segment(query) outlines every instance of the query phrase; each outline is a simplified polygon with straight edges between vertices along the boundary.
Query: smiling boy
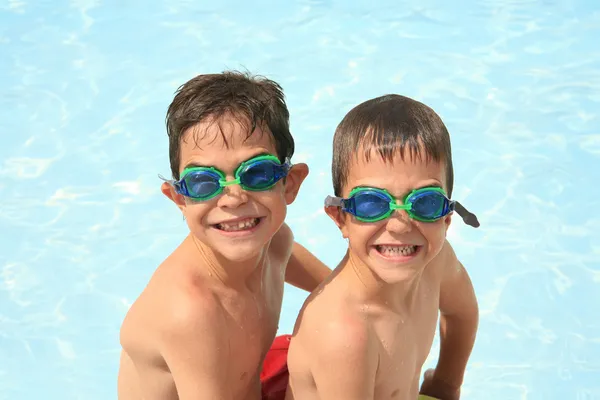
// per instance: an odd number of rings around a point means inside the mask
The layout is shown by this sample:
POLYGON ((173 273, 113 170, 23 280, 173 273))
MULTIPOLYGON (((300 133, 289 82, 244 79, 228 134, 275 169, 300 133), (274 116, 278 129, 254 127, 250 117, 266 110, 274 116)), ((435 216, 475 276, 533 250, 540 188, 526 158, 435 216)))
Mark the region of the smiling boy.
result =
POLYGON ((273 81, 233 72, 220 74, 200 75, 184 84, 178 91, 168 110, 167 121, 172 179, 163 182, 162 191, 182 212, 190 232, 177 249, 158 267, 147 286, 129 310, 121 329, 122 352, 118 386, 119 400, 211 399, 234 400, 283 399, 287 380, 285 362, 281 363, 280 354, 285 358, 287 338, 280 336, 273 347, 275 351, 283 346, 283 352, 274 354, 281 367, 267 373, 261 368, 277 332, 285 281, 308 291, 312 290, 330 273, 329 269, 294 240, 291 230, 284 222, 287 206, 293 202, 308 171, 306 164, 291 164, 295 143, 289 131, 289 115, 280 86, 273 81))
POLYGON ((288 356, 290 380, 286 399, 307 400, 415 400, 419 394, 419 377, 434 338, 436 322, 440 311, 441 352, 436 369, 426 372, 420 393, 444 400, 458 400, 467 362, 474 343, 478 324, 478 308, 470 278, 445 238, 454 210, 469 224, 478 227, 477 219, 458 203, 450 200, 453 186, 453 170, 449 135, 439 116, 426 105, 403 96, 389 95, 367 101, 353 108, 337 127, 334 138, 332 171, 335 197, 327 197, 325 210, 350 244, 346 255, 337 268, 305 302, 296 325, 288 356))

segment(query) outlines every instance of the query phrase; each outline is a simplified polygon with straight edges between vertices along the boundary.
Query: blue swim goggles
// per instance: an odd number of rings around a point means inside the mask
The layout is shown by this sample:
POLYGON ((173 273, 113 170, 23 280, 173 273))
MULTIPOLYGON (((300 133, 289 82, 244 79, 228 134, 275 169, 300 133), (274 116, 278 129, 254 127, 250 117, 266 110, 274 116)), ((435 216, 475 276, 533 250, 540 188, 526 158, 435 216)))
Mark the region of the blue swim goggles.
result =
POLYGON ((180 180, 171 180, 158 176, 173 186, 177 193, 198 201, 207 201, 221 194, 226 186, 237 184, 247 191, 265 191, 271 189, 276 183, 287 175, 292 166, 288 157, 282 165, 275 155, 260 155, 241 163, 235 171, 233 180, 227 181, 225 173, 213 167, 188 167, 182 172, 180 180))
POLYGON ((365 187, 357 187, 352 190, 346 199, 338 197, 327 196, 325 203, 326 207, 332 206, 339 207, 344 211, 351 214, 359 221, 372 223, 386 219, 396 210, 405 210, 411 219, 423 222, 434 222, 455 211, 461 216, 466 224, 475 227, 480 225, 475 215, 469 212, 458 202, 449 199, 443 189, 439 187, 426 187, 413 190, 402 199, 402 204, 397 204, 397 199, 384 189, 365 187))

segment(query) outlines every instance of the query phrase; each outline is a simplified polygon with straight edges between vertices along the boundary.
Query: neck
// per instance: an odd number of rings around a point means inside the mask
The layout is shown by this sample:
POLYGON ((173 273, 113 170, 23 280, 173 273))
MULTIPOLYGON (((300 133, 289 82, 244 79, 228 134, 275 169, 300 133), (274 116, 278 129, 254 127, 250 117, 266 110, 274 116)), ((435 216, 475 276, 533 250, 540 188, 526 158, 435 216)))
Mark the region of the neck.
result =
POLYGON ((392 283, 385 282, 379 277, 363 262, 349 250, 349 253, 346 258, 344 269, 351 283, 352 290, 366 303, 388 308, 399 313, 408 313, 412 312, 415 302, 415 298, 422 274, 422 270, 409 274, 402 280, 392 283))
POLYGON ((205 266, 203 268, 207 273, 209 278, 213 279, 230 288, 239 289, 243 287, 247 287, 253 290, 257 285, 260 286, 260 280, 266 257, 266 251, 262 251, 253 258, 240 261, 234 261, 227 259, 200 241, 191 233, 188 238, 200 258, 201 263, 205 266))

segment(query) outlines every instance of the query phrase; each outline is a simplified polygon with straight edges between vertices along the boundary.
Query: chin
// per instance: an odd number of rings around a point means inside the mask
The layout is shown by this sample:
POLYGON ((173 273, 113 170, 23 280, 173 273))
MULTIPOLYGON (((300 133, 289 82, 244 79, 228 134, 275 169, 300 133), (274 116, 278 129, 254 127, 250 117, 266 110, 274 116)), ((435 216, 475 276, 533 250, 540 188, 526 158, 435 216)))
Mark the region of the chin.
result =
POLYGON ((220 238, 208 237, 206 243, 212 250, 215 253, 226 260, 233 262, 242 262, 251 260, 260 254, 265 245, 264 240, 258 237, 232 240, 218 240, 220 238))
POLYGON ((395 270, 391 270, 388 268, 371 268, 372 272, 383 282, 387 284, 394 284, 409 281, 413 279, 420 269, 411 269, 399 267, 395 270))

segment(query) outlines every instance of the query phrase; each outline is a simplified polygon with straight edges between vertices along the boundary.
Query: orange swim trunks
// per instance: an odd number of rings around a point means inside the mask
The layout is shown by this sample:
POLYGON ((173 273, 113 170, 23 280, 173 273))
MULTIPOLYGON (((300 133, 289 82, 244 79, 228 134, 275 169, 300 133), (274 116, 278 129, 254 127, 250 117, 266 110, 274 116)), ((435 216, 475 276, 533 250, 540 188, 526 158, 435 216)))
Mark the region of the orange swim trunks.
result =
POLYGON ((262 388, 262 400, 284 400, 288 383, 287 355, 291 338, 291 335, 282 335, 275 338, 272 345, 265 358, 260 376, 262 388))

